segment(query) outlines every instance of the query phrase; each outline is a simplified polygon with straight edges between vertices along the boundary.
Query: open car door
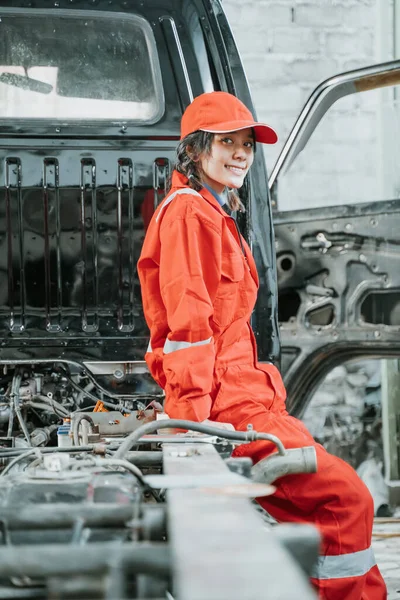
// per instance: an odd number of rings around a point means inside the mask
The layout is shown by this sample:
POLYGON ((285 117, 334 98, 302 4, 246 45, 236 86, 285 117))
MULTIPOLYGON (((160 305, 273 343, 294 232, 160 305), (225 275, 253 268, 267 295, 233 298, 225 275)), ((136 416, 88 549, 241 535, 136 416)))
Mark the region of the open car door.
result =
POLYGON ((280 154, 269 180, 274 214, 279 292, 279 316, 282 347, 282 368, 288 391, 289 407, 292 413, 301 416, 314 389, 323 376, 336 365, 348 359, 365 356, 400 356, 400 157, 399 136, 400 60, 348 72, 331 78, 318 86, 309 98, 280 154))
MULTIPOLYGON (((269 180, 274 217, 279 295, 279 316, 282 351, 281 365, 288 393, 288 410, 313 426, 312 433, 329 449, 360 469, 376 464, 370 480, 379 482, 381 460, 384 465, 385 480, 390 490, 389 501, 398 503, 400 499, 400 147, 400 60, 348 72, 331 78, 318 86, 308 100, 283 148, 269 180), (379 383, 365 384, 365 392, 351 408, 352 390, 345 383, 355 365, 365 363, 369 363, 364 375, 374 366, 372 378, 378 377, 379 383), (378 385, 378 400, 375 404, 366 398, 373 398, 378 385), (340 395, 339 406, 333 406, 340 395)), ((374 493, 376 507, 379 501, 374 493)))

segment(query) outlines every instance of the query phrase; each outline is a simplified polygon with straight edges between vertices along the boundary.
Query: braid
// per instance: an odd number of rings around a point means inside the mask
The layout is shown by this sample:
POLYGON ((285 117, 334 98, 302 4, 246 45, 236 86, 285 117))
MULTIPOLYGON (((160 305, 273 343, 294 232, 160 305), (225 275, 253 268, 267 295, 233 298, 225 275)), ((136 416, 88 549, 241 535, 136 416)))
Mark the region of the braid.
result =
POLYGON ((199 158, 203 153, 208 154, 211 152, 211 147, 214 135, 210 133, 201 131, 197 131, 190 134, 180 141, 176 153, 176 158, 175 169, 188 178, 190 187, 198 191, 203 187, 202 180, 202 171, 199 158))

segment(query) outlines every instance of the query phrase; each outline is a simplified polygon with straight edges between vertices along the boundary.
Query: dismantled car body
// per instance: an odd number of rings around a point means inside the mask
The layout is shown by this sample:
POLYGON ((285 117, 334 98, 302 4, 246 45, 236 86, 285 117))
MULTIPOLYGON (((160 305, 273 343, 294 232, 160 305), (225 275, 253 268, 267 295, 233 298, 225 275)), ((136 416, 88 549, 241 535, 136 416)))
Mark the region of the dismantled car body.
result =
MULTIPOLYGON (((399 350, 399 278, 398 274, 399 218, 397 147, 393 144, 398 126, 398 87, 400 83, 400 61, 392 61, 335 76, 321 83, 309 98, 286 143, 271 174, 269 181, 274 209, 279 295, 279 314, 282 349, 282 367, 288 392, 288 410, 300 417, 307 414, 309 424, 313 417, 306 409, 321 380, 341 370, 341 381, 336 381, 336 391, 349 377, 353 391, 359 386, 366 388, 358 401, 351 397, 351 390, 344 393, 348 400, 323 411, 328 418, 325 428, 317 418, 313 433, 333 452, 343 457, 362 473, 370 460, 383 464, 389 500, 394 504, 400 501, 399 418, 400 411, 398 354, 399 350), (293 193, 300 198, 301 209, 293 210, 293 193), (358 385, 354 375, 357 371, 361 380, 358 385)), ((378 471, 375 479, 378 483, 382 476, 378 471)), ((336 404, 331 395, 328 403, 336 404)), ((375 493, 381 497, 382 488, 375 493)))
MULTIPOLYGON (((2 257, 0 368, 1 477, 0 496, 3 544, 0 548, 0 598, 139 598, 189 600, 249 598, 293 598, 314 598, 306 577, 317 554, 318 537, 312 527, 267 531, 249 499, 274 492, 270 484, 282 474, 316 469, 312 454, 285 451, 278 439, 275 458, 256 470, 245 459, 229 459, 232 445, 256 439, 257 432, 241 433, 214 431, 197 426, 200 437, 172 433, 168 428, 179 426, 161 420, 163 394, 150 376, 143 359, 148 343, 136 266, 149 219, 164 196, 179 136, 179 123, 183 110, 198 93, 221 89, 235 94, 251 108, 251 99, 235 44, 220 4, 214 0, 170 0, 166 2, 39 2, 3 3, 1 10, 0 65, 0 234, 2 257)), ((302 301, 304 316, 281 328, 283 360, 292 406, 298 412, 307 405, 307 393, 324 373, 339 341, 347 352, 378 348, 377 336, 338 326, 349 322, 335 315, 336 335, 315 330, 306 310, 309 279, 328 268, 320 263, 330 259, 336 242, 326 233, 326 214, 308 214, 288 243, 285 233, 299 215, 277 215, 278 274, 286 259, 306 250, 314 261, 287 269, 280 293, 295 289, 302 301), (328 253, 321 253, 321 231, 330 244, 328 253)), ((239 225, 252 246, 260 278, 259 300, 252 319, 261 361, 280 361, 274 238, 265 166, 261 151, 256 156, 249 183, 241 193, 246 212, 239 216, 239 225)), ((331 294, 325 281, 323 296, 339 307, 339 287, 331 294)), ((370 243, 358 231, 354 244, 370 243)), ((346 223, 347 215, 338 213, 335 222, 346 223)), ((400 65, 380 68, 398 74, 400 65)), ((394 222, 395 201, 386 217, 394 222)), ((382 277, 379 292, 389 287, 382 277)), ((361 208, 356 223, 365 218, 361 208)))

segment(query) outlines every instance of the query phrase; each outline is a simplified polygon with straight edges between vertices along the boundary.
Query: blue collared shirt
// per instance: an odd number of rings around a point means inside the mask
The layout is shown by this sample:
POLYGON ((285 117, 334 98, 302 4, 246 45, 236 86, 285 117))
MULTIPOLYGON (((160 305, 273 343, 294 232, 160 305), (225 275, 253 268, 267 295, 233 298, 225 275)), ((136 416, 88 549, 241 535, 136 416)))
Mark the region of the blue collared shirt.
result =
POLYGON ((227 201, 226 193, 225 189, 221 196, 207 184, 203 182, 203 186, 210 192, 220 205, 221 207, 225 207, 224 209, 227 214, 234 220, 238 234, 240 246, 245 257, 246 255, 245 250, 241 239, 241 235, 236 220, 236 213, 230 210, 227 201))
POLYGON ((227 201, 225 196, 224 195, 222 196, 218 194, 217 193, 212 187, 207 184, 203 182, 203 186, 211 193, 220 205, 222 207, 227 201))

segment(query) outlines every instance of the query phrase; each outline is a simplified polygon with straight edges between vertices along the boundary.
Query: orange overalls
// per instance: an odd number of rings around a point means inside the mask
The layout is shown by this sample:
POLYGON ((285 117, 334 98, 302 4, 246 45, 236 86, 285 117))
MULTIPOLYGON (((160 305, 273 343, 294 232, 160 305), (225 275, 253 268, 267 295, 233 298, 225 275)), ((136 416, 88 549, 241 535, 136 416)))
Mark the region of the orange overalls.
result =
MULTIPOLYGON (((203 188, 200 193, 190 189, 186 178, 174 171, 171 191, 157 209, 149 226, 138 265, 145 317, 150 329, 150 344, 145 357, 152 376, 166 392, 165 411, 170 417, 201 421, 205 419, 232 423, 237 430, 245 430, 250 423, 254 430, 272 433, 278 436, 287 448, 315 445, 319 471, 314 474, 291 475, 279 478, 275 495, 258 499, 259 503, 279 521, 313 523, 321 530, 323 538, 321 555, 312 580, 324 600, 383 600, 386 596, 386 588, 377 566, 370 546, 373 517, 373 502, 368 490, 351 467, 341 460, 329 454, 315 441, 300 421, 288 415, 285 406, 286 393, 279 371, 271 364, 258 364, 255 339, 249 321, 256 300, 258 279, 254 260, 244 238, 240 240, 234 220, 225 213, 211 193, 203 188)), ((277 449, 270 442, 255 442, 237 447, 234 456, 250 456, 255 463, 277 449)))

